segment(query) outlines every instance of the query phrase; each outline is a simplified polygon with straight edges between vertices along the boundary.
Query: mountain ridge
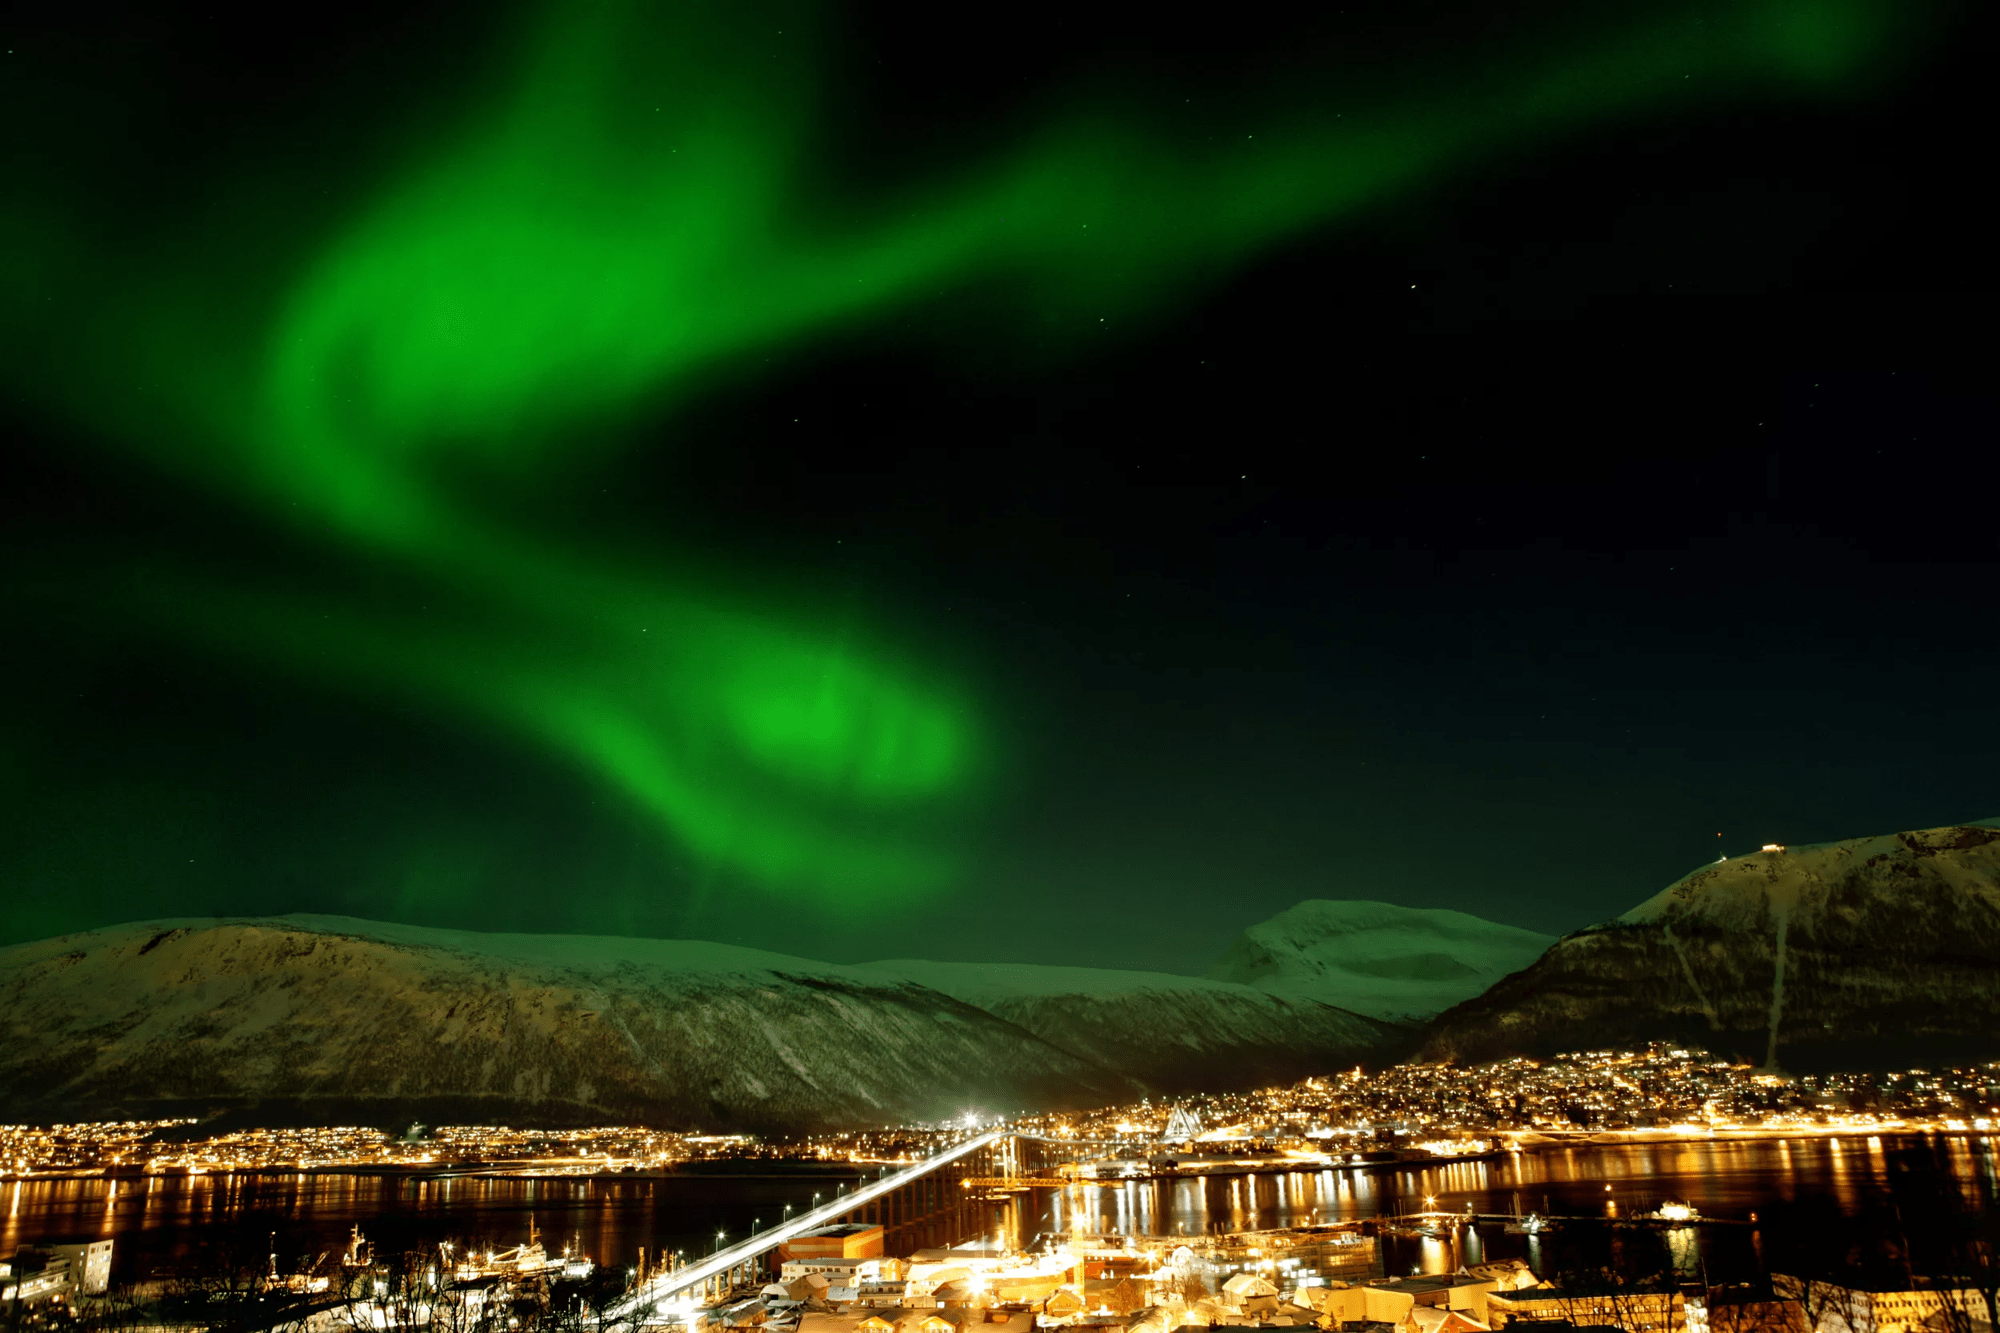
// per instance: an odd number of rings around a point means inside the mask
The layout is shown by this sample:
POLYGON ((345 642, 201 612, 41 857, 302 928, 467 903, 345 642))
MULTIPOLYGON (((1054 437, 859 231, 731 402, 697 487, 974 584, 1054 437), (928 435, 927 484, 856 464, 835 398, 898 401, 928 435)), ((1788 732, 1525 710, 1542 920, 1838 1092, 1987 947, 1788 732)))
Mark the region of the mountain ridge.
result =
POLYGON ((1009 1014, 982 1008, 879 965, 838 965, 715 942, 474 933, 302 913, 287 917, 171 918, 126 924, 0 948, 0 1113, 20 1118, 239 1111, 259 1105, 304 1118, 333 1111, 370 1120, 473 1118, 527 1123, 617 1122, 778 1131, 942 1119, 978 1105, 1005 1110, 1088 1104, 1193 1086, 1196 1074, 1235 1073, 1244 1084, 1350 1063, 1380 1050, 1390 1030, 1334 1007, 1168 974, 1109 973, 1121 986, 1086 994, 1053 975, 1009 1014))
POLYGON ((1700 866, 1616 918, 1564 936, 1531 966, 1438 1016, 1425 1031, 1420 1058, 1469 1062, 1656 1040, 1688 1040, 1765 1066, 1859 1067, 2000 1055, 2000 884, 2000 818, 1768 850, 1700 866))

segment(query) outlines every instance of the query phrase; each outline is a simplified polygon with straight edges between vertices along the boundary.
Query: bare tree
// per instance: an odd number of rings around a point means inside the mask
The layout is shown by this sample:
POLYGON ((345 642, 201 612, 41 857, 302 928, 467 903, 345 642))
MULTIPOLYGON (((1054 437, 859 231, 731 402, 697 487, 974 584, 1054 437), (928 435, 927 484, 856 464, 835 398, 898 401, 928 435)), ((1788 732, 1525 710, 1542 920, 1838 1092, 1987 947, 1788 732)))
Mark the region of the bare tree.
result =
POLYGON ((1977 1205, 1965 1194, 1972 1182, 1962 1179, 1946 1144, 1933 1142, 1903 1146, 1889 1156, 1889 1189, 1901 1264, 1912 1288, 1928 1286, 1938 1299, 1940 1321, 1948 1333, 1973 1333, 1974 1329, 2000 1330, 2000 1217, 1990 1183, 1977 1205))
MULTIPOLYGON (((626 1291, 623 1283, 607 1270, 599 1269, 590 1280, 579 1284, 564 1284, 565 1290, 553 1293, 534 1333, 636 1333, 645 1316, 637 1309, 620 1313, 617 1308, 626 1291)), ((528 1333, 528 1325, 524 1322, 522 1333, 528 1333)))
POLYGON ((1685 1329, 1685 1303, 1677 1287, 1661 1275, 1636 1276, 1612 1266, 1570 1268, 1555 1275, 1553 1282, 1564 1317, 1574 1325, 1610 1324, 1633 1333, 1682 1333, 1685 1329))
POLYGON ((1872 1333, 1873 1315, 1867 1292, 1908 1286, 1910 1279, 1906 1245, 1895 1208, 1880 1201, 1857 1212, 1849 1212, 1829 1198, 1813 1198, 1769 1209, 1760 1234, 1774 1294, 1797 1303, 1808 1333, 1872 1333))
POLYGON ((1128 1315, 1147 1306, 1150 1300, 1129 1275, 1120 1279, 1100 1297, 1102 1304, 1118 1315, 1128 1315))
POLYGON ((1638 1235, 1603 1227, 1566 1227, 1561 1252, 1549 1275, 1564 1317, 1577 1325, 1610 1323, 1634 1333, 1684 1333, 1685 1303, 1671 1268, 1671 1261, 1656 1235, 1638 1235))
POLYGON ((165 1283, 159 1304, 161 1320, 219 1333, 240 1333, 269 1326, 271 1312, 268 1287, 269 1248, 264 1235, 259 1232, 253 1241, 248 1229, 200 1247, 189 1261, 179 1265, 165 1283))
POLYGON ((1774 1293, 1797 1304, 1804 1324, 1809 1333, 1867 1333, 1855 1327, 1854 1289, 1843 1282, 1822 1276, 1779 1273, 1772 1276, 1774 1293))
POLYGON ((1767 1284, 1755 1283, 1709 1288, 1705 1294, 1706 1323, 1710 1333, 1811 1333, 1801 1302, 1780 1294, 1767 1284))
POLYGON ((1988 1214, 1973 1214, 1961 1204, 1938 1220, 1947 1233, 1931 1268, 1930 1278, 1942 1304, 1943 1322, 1948 1333, 1993 1333, 2000 1328, 2000 1237, 1996 1237, 1996 1221, 1988 1214))
POLYGON ((351 1326, 373 1328, 378 1310, 383 1323, 400 1328, 423 1328, 435 1333, 484 1333, 492 1321, 492 1313, 486 1307, 486 1288, 468 1288, 458 1283, 442 1252, 427 1249, 406 1252, 388 1266, 388 1272, 379 1279, 384 1289, 368 1307, 350 1307, 346 1321, 351 1326))
POLYGON ((75 1311, 76 1327, 86 1333, 129 1333, 141 1327, 154 1324, 157 1318, 149 1301, 129 1284, 112 1288, 100 1297, 78 1306, 75 1311))

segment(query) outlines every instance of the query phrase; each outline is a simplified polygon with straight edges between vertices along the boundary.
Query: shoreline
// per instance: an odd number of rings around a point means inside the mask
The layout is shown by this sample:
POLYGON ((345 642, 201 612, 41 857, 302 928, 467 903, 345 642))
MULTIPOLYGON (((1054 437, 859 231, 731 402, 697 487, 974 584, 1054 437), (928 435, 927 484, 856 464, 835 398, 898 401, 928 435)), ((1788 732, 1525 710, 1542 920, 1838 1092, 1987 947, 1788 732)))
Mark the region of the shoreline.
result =
POLYGON ((537 1164, 514 1168, 501 1164, 463 1165, 409 1165, 361 1163, 330 1163, 308 1165, 286 1164, 253 1165, 199 1170, 173 1169, 155 1171, 125 1168, 61 1168, 24 1172, 0 1172, 0 1184, 90 1180, 138 1181, 222 1178, 249 1176, 356 1176, 429 1180, 450 1179, 514 1179, 544 1181, 638 1181, 672 1179, 748 1180, 841 1179, 864 1176, 860 1170, 692 1170, 675 1167, 652 1167, 633 1170, 553 1170, 537 1164))
MULTIPOLYGON (((1234 1159, 1104 1178, 1080 1177, 1074 1184, 1101 1189, 1146 1180, 1333 1170, 1350 1171, 1419 1170, 1508 1157, 1584 1148, 1889 1137, 2000 1138, 2000 1130, 1899 1124, 1861 1127, 1802 1126, 1771 1130, 1744 1127, 1698 1132, 1674 1129, 1581 1131, 1556 1137, 1537 1131, 1533 1140, 1469 1153, 1355 1162, 1326 1158, 1234 1159)), ((376 1163, 272 1164, 199 1170, 175 1169, 156 1171, 127 1167, 86 1167, 0 1172, 0 1184, 71 1180, 110 1180, 195 1179, 204 1177, 341 1175, 429 1179, 463 1178, 600 1181, 679 1179, 788 1179, 803 1176, 860 1176, 864 1165, 788 1159, 731 1158, 664 1166, 583 1170, 552 1169, 547 1163, 388 1164, 376 1163)))

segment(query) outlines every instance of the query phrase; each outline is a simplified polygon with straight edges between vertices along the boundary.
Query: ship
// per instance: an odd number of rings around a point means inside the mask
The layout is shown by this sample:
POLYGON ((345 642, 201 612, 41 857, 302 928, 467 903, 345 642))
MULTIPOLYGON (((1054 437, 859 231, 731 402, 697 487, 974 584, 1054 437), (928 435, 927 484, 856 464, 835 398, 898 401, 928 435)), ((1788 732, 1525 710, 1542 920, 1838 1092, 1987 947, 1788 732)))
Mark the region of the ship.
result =
POLYGON ((590 1259, 573 1255, 566 1249, 561 1256, 551 1257, 547 1253, 532 1215, 527 1242, 508 1249, 467 1254, 454 1274, 459 1281, 471 1281, 487 1277, 534 1277, 579 1279, 588 1277, 594 1265, 590 1259))
POLYGON ((1504 1223, 1503 1230, 1505 1234, 1532 1235, 1555 1229, 1558 1224, 1555 1220, 1533 1212, 1504 1223))

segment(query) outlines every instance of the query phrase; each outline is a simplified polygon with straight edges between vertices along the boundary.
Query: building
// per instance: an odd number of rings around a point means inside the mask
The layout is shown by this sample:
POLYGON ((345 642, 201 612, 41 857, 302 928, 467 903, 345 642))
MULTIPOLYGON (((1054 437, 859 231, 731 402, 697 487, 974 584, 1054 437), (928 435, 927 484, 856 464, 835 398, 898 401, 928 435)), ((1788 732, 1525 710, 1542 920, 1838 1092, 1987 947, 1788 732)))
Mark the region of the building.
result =
POLYGON ((790 1298, 802 1300, 814 1298, 835 1301, 867 1300, 873 1303, 899 1303, 907 1287, 908 1265, 903 1261, 891 1258, 873 1259, 809 1258, 785 1261, 778 1276, 790 1298))
POLYGON ((1464 1323, 1486 1328, 1489 1316, 1488 1299, 1498 1285, 1492 1277, 1476 1277, 1462 1272, 1395 1279, 1376 1279, 1360 1285, 1333 1284, 1305 1289, 1314 1310, 1331 1323, 1350 1325, 1379 1323, 1405 1329, 1407 1333, 1456 1333, 1464 1323), (1457 1320, 1444 1318, 1448 1314, 1459 1316, 1457 1320))
POLYGON ((780 1245, 777 1252, 781 1262, 821 1260, 861 1260, 878 1258, 883 1254, 885 1229, 879 1224, 844 1223, 827 1226, 803 1233, 780 1245))
POLYGON ((901 1266, 893 1261, 884 1261, 885 1265, 871 1274, 865 1268, 858 1270, 852 1283, 858 1300, 864 1305, 875 1306, 900 1305, 908 1294, 909 1284, 901 1266))
POLYGON ((832 1286, 853 1287, 863 1265, 871 1261, 855 1259, 790 1259, 782 1264, 779 1275, 781 1283, 789 1287, 804 1280, 816 1279, 812 1284, 823 1293, 832 1286))
POLYGON ((1492 1290, 1487 1293, 1488 1323, 1497 1329, 1518 1321, 1562 1321, 1582 1326, 1611 1325, 1633 1333, 1679 1333, 1685 1326, 1685 1298, 1679 1289, 1637 1286, 1590 1291, 1544 1283, 1511 1291, 1492 1290))
POLYGON ((1398 1327, 1398 1333, 1490 1333, 1489 1326, 1458 1310, 1420 1305, 1414 1307, 1398 1327))
POLYGON ((1915 1279, 1913 1287, 1901 1289, 1873 1289, 1773 1273, 1771 1281, 1774 1293, 1784 1300, 1797 1303, 1802 1313, 1799 1322, 1810 1327, 1812 1333, 1936 1333, 1951 1326, 1954 1315, 1964 1316, 1966 1322, 1988 1325, 1988 1310, 1983 1295, 1976 1289, 1941 1287, 1922 1279, 1915 1279))
POLYGON ((1689 1333, 1812 1333, 1798 1300, 1781 1298, 1777 1293, 1753 1284, 1712 1289, 1703 1300, 1690 1300, 1687 1309, 1689 1333))
POLYGON ((1374 1281, 1368 1284, 1368 1290, 1409 1294, 1414 1308, 1432 1308, 1460 1313, 1483 1325, 1489 1317, 1489 1296, 1501 1286, 1497 1277, 1460 1272, 1455 1274, 1438 1274, 1374 1281))
POLYGON ((88 1243, 21 1247, 11 1261, 0 1265, 0 1300, 29 1303, 47 1299, 67 1299, 76 1295, 101 1295, 108 1289, 114 1241, 104 1240, 88 1243))

